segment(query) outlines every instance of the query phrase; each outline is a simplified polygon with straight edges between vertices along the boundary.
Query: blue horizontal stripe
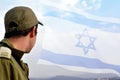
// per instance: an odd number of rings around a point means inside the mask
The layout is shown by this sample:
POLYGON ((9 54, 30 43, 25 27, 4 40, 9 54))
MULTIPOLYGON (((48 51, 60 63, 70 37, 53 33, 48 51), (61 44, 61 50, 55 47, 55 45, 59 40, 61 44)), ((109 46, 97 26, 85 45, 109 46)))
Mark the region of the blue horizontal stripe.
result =
MULTIPOLYGON (((69 17, 63 17, 61 18, 61 15, 64 15, 64 13, 53 10, 54 11, 50 11, 45 14, 45 16, 50 16, 58 18, 66 20, 71 21, 75 23, 86 25, 87 25, 92 28, 96 28, 102 30, 104 30, 108 32, 113 32, 120 33, 120 26, 119 28, 120 24, 116 23, 111 23, 113 22, 106 24, 105 25, 105 26, 102 24, 100 24, 100 21, 94 20, 89 19, 82 15, 76 13, 70 12, 69 11, 70 15, 69 17), (112 27, 114 26, 114 24, 117 29, 113 29, 112 27), (110 26, 108 27, 104 27, 107 26, 110 26), (103 27, 101 27, 102 25, 103 27)), ((67 13, 67 11, 63 11, 66 13, 67 13)))
POLYGON ((54 53, 43 49, 40 56, 40 59, 46 60, 56 64, 65 65, 83 67, 97 69, 111 69, 115 70, 120 73, 120 65, 114 65, 105 63, 97 59, 89 58, 82 57, 78 56, 69 55, 63 54, 56 54, 54 53))

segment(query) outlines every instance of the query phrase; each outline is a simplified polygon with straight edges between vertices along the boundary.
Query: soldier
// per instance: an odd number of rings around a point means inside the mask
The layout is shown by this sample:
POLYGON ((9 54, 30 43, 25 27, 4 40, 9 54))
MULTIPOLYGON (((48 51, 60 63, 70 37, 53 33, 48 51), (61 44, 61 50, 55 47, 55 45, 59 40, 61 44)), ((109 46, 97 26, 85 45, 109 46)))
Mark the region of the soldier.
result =
POLYGON ((30 8, 22 6, 18 6, 9 10, 5 15, 5 21, 4 19, 5 27, 5 34, 4 38, 0 43, 0 80, 29 80, 28 75, 29 73, 28 69, 29 69, 26 63, 24 63, 21 59, 24 54, 25 53, 29 53, 33 47, 36 41, 37 28, 38 24, 43 25, 43 24, 39 22, 34 13, 30 8))

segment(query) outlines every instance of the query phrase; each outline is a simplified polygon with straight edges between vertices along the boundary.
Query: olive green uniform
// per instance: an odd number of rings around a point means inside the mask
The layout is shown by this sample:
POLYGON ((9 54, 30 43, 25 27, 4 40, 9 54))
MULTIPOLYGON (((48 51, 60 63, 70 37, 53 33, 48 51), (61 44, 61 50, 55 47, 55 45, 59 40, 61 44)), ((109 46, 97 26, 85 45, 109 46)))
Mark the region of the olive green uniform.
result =
POLYGON ((12 45, 9 41, 8 39, 3 39, 0 43, 0 80, 28 80, 28 70, 29 72, 28 67, 26 63, 23 63, 23 61, 21 59, 24 53, 25 52, 23 52, 19 50, 14 49, 12 45))

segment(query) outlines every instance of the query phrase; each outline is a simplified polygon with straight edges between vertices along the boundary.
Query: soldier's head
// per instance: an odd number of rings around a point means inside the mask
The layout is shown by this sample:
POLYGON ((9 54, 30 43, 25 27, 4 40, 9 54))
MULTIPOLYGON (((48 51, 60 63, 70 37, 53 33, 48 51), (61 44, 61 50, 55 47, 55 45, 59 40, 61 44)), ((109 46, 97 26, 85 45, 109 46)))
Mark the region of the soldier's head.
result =
MULTIPOLYGON (((30 48, 32 48, 36 40, 37 28, 38 24, 43 25, 41 22, 39 22, 35 14, 32 10, 33 9, 31 9, 27 7, 21 6, 17 6, 19 7, 15 7, 9 10, 5 15, 4 21, 5 27, 5 36, 3 37, 8 38, 16 38, 21 37, 25 36, 24 37, 28 35, 29 34, 30 34, 32 38, 30 39, 32 39, 30 45, 29 44, 30 48)), ((29 50, 28 51, 29 53, 29 50)))

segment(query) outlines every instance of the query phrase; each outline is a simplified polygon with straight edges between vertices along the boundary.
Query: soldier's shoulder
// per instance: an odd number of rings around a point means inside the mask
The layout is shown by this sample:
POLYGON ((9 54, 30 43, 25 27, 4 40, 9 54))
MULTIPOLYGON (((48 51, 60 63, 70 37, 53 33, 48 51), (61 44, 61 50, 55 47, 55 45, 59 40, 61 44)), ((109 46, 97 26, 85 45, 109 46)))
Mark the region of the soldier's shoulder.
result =
POLYGON ((0 58, 5 58, 10 59, 11 57, 11 53, 12 51, 7 47, 1 46, 0 49, 0 58))

